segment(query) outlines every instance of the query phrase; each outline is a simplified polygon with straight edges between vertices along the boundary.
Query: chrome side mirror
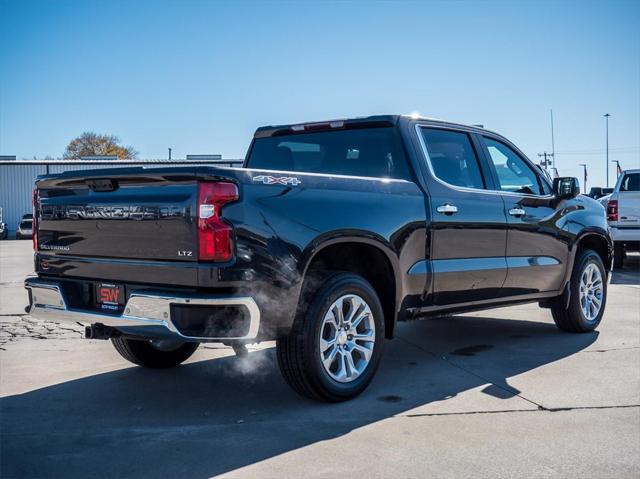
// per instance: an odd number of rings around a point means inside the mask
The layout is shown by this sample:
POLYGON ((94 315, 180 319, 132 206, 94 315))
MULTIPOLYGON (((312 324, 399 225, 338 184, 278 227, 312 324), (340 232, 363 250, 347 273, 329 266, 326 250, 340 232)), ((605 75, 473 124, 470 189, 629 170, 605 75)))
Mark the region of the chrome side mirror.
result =
POLYGON ((553 190, 555 194, 558 199, 566 199, 573 198, 580 194, 580 188, 578 179, 574 177, 562 177, 553 179, 553 190))

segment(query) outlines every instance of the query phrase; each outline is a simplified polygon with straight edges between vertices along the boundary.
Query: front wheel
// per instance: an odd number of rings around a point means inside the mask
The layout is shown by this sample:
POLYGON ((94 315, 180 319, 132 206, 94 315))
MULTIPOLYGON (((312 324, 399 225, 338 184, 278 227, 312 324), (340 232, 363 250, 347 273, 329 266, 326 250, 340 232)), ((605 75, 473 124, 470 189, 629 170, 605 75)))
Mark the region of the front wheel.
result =
POLYGON ((311 297, 308 307, 302 305, 291 331, 277 339, 277 356, 280 369, 285 379, 296 392, 311 399, 333 402, 348 400, 358 395, 368 386, 376 371, 381 357, 384 339, 384 321, 381 303, 373 287, 362 277, 347 273, 337 273, 328 277, 311 297))
POLYGON ((594 250, 584 249, 577 253, 570 283, 570 298, 568 306, 561 301, 557 301, 551 309, 554 321, 561 330, 572 332, 589 332, 594 330, 600 322, 605 310, 607 294, 607 273, 600 257, 594 250))
POLYGON ((198 343, 188 343, 171 340, 141 340, 119 337, 111 340, 114 347, 119 354, 125 359, 135 364, 150 368, 168 368, 176 366, 180 364, 186 360, 195 352, 199 345, 198 343))

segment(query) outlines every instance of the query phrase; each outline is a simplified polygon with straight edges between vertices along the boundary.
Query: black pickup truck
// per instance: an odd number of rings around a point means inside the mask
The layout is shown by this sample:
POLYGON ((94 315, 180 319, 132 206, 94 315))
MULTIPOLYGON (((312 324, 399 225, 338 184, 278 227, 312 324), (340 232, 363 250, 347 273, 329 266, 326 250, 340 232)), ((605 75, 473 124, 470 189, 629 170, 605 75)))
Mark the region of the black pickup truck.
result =
POLYGON ((393 338, 396 321, 530 302, 550 309, 556 325, 564 331, 584 332, 596 329, 604 312, 613 249, 602 205, 580 193, 576 178, 559 178, 552 182, 506 138, 485 129, 432 120, 393 115, 258 128, 242 168, 195 167, 133 168, 72 172, 39 177, 34 195, 35 275, 25 280, 30 299, 29 313, 37 318, 84 323, 88 338, 110 339, 123 358, 146 367, 172 367, 186 360, 202 342, 222 342, 242 355, 246 344, 276 339, 279 368, 290 385, 299 393, 319 400, 341 401, 364 391, 378 367, 385 339, 393 338))

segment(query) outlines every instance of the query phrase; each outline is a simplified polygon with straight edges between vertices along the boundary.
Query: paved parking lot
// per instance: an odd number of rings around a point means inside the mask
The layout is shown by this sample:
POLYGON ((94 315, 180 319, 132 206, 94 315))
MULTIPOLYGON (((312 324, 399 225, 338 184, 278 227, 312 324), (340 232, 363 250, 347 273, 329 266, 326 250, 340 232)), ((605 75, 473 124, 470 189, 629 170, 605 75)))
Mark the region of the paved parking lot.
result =
POLYGON ((640 468, 640 257, 636 256, 612 276, 606 314, 598 333, 575 335, 557 331, 548 311, 531 304, 448 318, 400 324, 397 338, 388 342, 379 373, 367 391, 355 401, 335 405, 319 404, 298 397, 286 385, 277 370, 272 343, 253 350, 245 361, 236 358, 228 347, 204 346, 183 366, 167 371, 144 370, 123 361, 106 341, 81 340, 81 329, 44 323, 24 314, 26 299, 21 280, 31 271, 31 243, 26 241, 0 241, 0 422, 0 477, 208 477, 226 473, 230 477, 531 477, 639 477, 640 468))

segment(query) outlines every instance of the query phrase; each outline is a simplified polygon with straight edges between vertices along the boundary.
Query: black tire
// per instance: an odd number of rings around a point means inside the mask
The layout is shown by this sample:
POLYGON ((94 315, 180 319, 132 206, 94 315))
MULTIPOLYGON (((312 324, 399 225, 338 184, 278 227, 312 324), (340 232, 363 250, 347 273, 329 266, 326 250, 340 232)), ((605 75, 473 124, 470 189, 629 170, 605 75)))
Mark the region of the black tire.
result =
POLYGON ((301 296, 305 304, 301 304, 291 331, 277 339, 277 357, 280 370, 288 384, 300 395, 319 401, 338 402, 350 399, 361 393, 368 385, 375 374, 383 351, 384 337, 384 318, 381 303, 373 287, 363 278, 357 275, 348 273, 331 273, 320 285, 316 291, 308 291, 301 296), (319 357, 319 349, 322 322, 331 305, 337 300, 346 294, 356 294, 369 306, 375 327, 375 338, 371 358, 367 366, 358 377, 349 382, 339 382, 332 378, 325 369, 319 357))
POLYGON ((156 348, 149 340, 137 340, 126 338, 112 338, 112 343, 117 352, 125 359, 137 365, 150 368, 168 368, 177 366, 189 358, 195 352, 200 343, 183 343, 172 349, 168 350, 164 350, 156 348))
POLYGON ((600 257, 595 251, 588 249, 581 249, 577 253, 570 281, 570 297, 568 307, 566 307, 566 302, 560 298, 555 302, 551 309, 552 315, 556 324, 561 330, 569 332, 578 332, 580 333, 594 331, 601 321, 606 307, 607 291, 607 277, 606 270, 600 257), (580 300, 580 283, 582 274, 590 264, 594 264, 599 270, 602 280, 602 304, 597 315, 591 321, 586 317, 581 307, 580 300))
POLYGON ((625 248, 623 243, 614 243, 614 260, 613 264, 614 268, 621 268, 623 267, 626 251, 625 253, 625 248))

